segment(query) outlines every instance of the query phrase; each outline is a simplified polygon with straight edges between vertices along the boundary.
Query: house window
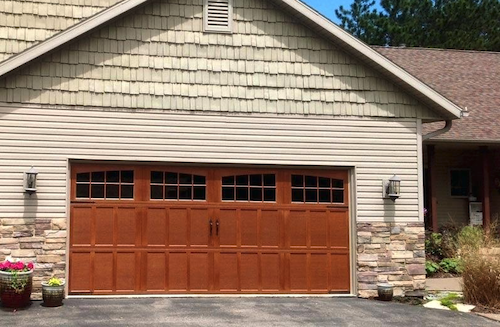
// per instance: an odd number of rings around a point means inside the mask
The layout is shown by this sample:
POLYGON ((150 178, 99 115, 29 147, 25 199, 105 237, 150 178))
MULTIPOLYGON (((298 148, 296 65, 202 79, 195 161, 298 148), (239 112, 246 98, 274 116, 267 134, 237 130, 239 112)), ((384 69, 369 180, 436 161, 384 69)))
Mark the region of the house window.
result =
POLYGON ((150 178, 150 198, 153 200, 200 201, 206 200, 206 176, 187 174, 174 172, 152 171, 150 178))
POLYGON ((450 171, 451 196, 456 197, 468 197, 471 191, 470 170, 466 169, 455 169, 450 171))
POLYGON ((316 176, 292 175, 291 185, 292 187, 292 203, 319 203, 344 204, 344 181, 325 177, 316 176))
POLYGON ((105 199, 109 200, 130 199, 134 198, 134 170, 124 170, 122 171, 101 171, 78 173, 76 176, 76 198, 81 199, 105 199))
POLYGON ((233 17, 232 0, 205 0, 204 7, 204 30, 207 32, 221 32, 230 33, 232 30, 232 23, 233 17))
POLYGON ((276 176, 273 174, 255 174, 253 175, 226 176, 222 178, 222 201, 236 201, 259 202, 276 202, 276 176))

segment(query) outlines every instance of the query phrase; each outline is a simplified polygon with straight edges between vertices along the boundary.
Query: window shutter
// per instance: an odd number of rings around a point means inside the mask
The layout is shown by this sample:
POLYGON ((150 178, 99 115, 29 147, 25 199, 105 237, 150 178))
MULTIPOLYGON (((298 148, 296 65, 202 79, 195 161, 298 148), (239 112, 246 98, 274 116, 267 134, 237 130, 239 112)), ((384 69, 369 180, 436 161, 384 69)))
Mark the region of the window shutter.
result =
POLYGON ((205 0, 204 17, 204 23, 205 31, 220 32, 231 32, 232 28, 232 12, 232 0, 205 0))

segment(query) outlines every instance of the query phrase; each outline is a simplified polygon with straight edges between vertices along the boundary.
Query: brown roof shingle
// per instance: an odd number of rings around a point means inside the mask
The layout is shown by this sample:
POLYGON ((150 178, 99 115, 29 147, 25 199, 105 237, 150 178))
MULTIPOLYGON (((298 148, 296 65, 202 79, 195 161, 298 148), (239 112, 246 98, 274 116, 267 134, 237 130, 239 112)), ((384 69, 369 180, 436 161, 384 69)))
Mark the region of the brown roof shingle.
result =
MULTIPOLYGON (((470 116, 455 121, 452 129, 447 133, 438 137, 440 139, 485 142, 484 141, 500 141, 500 52, 471 51, 413 48, 373 47, 379 52, 446 97, 463 108, 467 107, 470 116)), ((443 127, 442 123, 425 124, 424 132, 428 132, 443 127)))

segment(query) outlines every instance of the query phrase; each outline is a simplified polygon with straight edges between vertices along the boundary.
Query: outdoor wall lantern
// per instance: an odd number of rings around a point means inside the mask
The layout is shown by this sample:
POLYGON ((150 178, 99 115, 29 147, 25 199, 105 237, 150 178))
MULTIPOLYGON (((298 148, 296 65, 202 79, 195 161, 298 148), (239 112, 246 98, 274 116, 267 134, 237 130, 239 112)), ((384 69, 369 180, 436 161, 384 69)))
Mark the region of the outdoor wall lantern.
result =
POLYGON ((26 172, 25 173, 25 192, 31 195, 37 191, 36 186, 38 171, 32 166, 30 170, 26 172))
POLYGON ((401 195, 400 184, 401 186, 401 180, 402 179, 395 175, 388 180, 384 180, 383 183, 383 190, 384 198, 393 200, 394 201, 400 197, 401 195))

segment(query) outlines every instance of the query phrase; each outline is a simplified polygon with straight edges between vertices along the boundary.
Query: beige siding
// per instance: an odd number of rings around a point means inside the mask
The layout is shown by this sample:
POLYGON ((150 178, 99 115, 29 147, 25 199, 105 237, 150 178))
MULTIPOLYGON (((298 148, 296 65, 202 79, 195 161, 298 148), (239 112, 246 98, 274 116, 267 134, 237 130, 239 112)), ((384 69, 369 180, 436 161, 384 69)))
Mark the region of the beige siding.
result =
POLYGON ((144 111, 140 112, 110 111, 85 111, 70 109, 12 108, 0 106, 0 199, 0 218, 32 218, 36 217, 57 218, 66 217, 67 184, 67 159, 73 159, 170 162, 290 165, 334 167, 355 167, 356 176, 358 221, 418 221, 417 119, 355 119, 262 115, 231 115, 144 111), (402 197, 394 204, 389 200, 382 200, 382 179, 389 177, 396 173, 402 177, 402 197), (33 164, 39 171, 39 192, 32 198, 24 195, 22 186, 23 174, 33 164))
POLYGON ((92 15, 122 0, 0 0, 0 62, 42 41, 92 15))
POLYGON ((186 110, 261 113, 305 114, 417 118, 432 119, 438 117, 377 73, 298 22, 296 18, 273 7, 272 1, 254 0, 234 0, 234 34, 203 33, 203 0, 165 0, 154 2, 81 40, 21 70, 15 75, 0 80, 0 102, 55 105, 186 110))

